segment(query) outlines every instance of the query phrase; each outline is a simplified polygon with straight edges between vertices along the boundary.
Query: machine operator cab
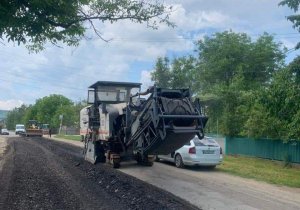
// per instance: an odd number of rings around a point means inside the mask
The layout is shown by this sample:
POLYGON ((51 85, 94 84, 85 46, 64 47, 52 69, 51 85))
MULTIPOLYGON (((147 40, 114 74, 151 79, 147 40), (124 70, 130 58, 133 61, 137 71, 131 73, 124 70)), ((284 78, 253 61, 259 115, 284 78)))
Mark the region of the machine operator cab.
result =
POLYGON ((89 87, 88 96, 88 103, 91 104, 99 103, 108 104, 109 104, 129 103, 131 95, 135 92, 139 92, 141 85, 141 83, 119 82, 103 81, 99 81, 89 87))
MULTIPOLYGON (((99 81, 89 87, 88 94, 88 103, 98 110, 89 109, 91 110, 89 111, 94 113, 89 114, 90 118, 89 123, 91 127, 98 129, 99 136, 99 140, 107 140, 113 136, 114 120, 115 122, 116 118, 125 114, 127 116, 126 120, 126 124, 129 124, 130 119, 128 117, 133 110, 130 110, 128 104, 133 104, 133 98, 132 96, 139 92, 142 83, 119 82, 103 81, 99 81), (94 122, 98 120, 99 118, 100 122, 94 122)), ((138 100, 134 99, 137 103, 138 100)))

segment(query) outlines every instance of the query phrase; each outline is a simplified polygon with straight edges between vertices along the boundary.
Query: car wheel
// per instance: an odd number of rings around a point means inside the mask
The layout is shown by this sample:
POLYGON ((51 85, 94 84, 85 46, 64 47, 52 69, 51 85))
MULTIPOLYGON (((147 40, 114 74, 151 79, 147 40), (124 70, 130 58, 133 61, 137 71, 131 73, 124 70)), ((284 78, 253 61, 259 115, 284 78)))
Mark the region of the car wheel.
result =
POLYGON ((179 154, 178 153, 175 157, 175 166, 178 168, 183 168, 184 166, 181 155, 179 154))

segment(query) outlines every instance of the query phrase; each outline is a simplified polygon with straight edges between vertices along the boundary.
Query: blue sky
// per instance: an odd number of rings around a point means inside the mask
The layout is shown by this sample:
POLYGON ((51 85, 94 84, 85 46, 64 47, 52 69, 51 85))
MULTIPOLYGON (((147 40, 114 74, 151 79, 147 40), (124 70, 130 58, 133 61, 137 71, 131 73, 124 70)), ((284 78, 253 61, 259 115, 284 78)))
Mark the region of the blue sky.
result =
MULTIPOLYGON (((37 99, 52 94, 61 94, 75 101, 86 99, 88 86, 99 80, 141 82, 144 88, 151 85, 150 74, 158 56, 168 56, 172 58, 191 53, 194 48, 193 42, 206 36, 212 35, 213 33, 231 29, 235 32, 245 32, 255 39, 264 32, 274 34, 276 41, 281 42, 289 49, 294 47, 296 43, 300 40, 300 36, 285 17, 293 12, 286 7, 278 7, 279 0, 194 0, 176 1, 166 0, 167 4, 173 5, 174 10, 170 18, 178 27, 172 28, 162 25, 156 30, 152 30, 142 25, 124 21, 113 24, 106 23, 97 24, 104 38, 113 40, 107 43, 98 38, 90 31, 86 32, 93 36, 92 40, 82 40, 79 47, 67 47, 59 48, 48 44, 45 50, 37 54, 29 54, 26 48, 12 43, 5 43, 0 46, 0 68, 1 72, 0 83, 0 109, 9 110, 24 103, 31 104, 37 99)), ((295 56, 299 55, 299 50, 288 54, 286 62, 290 62, 295 56)))

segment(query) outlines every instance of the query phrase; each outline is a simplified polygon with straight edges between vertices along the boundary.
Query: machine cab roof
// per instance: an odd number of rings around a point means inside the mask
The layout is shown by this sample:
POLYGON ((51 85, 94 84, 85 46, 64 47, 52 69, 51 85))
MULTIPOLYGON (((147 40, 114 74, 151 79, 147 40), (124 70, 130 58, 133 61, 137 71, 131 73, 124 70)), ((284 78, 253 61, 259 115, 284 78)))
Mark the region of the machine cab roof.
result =
POLYGON ((91 104, 99 102, 100 103, 106 103, 113 104, 120 103, 129 102, 130 98, 131 89, 135 88, 139 88, 140 90, 141 84, 142 83, 121 82, 103 81, 99 81, 88 87, 90 88, 88 92, 88 103, 91 104))

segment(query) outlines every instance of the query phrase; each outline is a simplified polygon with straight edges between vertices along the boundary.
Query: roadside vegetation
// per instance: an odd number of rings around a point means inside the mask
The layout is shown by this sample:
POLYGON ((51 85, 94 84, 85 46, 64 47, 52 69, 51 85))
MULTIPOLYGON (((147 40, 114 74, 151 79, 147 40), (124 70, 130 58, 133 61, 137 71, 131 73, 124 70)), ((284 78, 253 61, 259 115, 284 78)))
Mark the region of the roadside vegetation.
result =
POLYGON ((53 94, 36 100, 35 104, 29 105, 22 105, 21 107, 13 109, 12 111, 8 112, 6 122, 7 128, 10 130, 14 130, 16 124, 27 124, 29 120, 35 119, 41 123, 45 123, 49 124, 53 132, 59 129, 60 123, 60 115, 63 115, 63 120, 62 122, 64 126, 68 126, 77 127, 79 126, 79 112, 86 104, 84 101, 76 103, 62 95, 53 94))
POLYGON ((162 57, 157 59, 155 69, 152 73, 152 79, 159 87, 180 88, 190 87, 195 95, 199 97, 204 107, 204 111, 209 118, 206 128, 206 132, 215 133, 220 133, 228 137, 243 136, 256 138, 265 137, 269 139, 281 139, 288 142, 291 139, 300 140, 300 92, 300 56, 296 57, 290 64, 286 65, 285 60, 288 50, 281 43, 276 41, 272 35, 265 33, 255 39, 245 33, 236 33, 232 31, 224 31, 226 32, 216 33, 212 36, 207 36, 195 43, 195 51, 188 56, 174 58, 162 57))
POLYGON ((243 177, 250 178, 261 181, 264 181, 272 184, 281 185, 292 187, 300 187, 300 168, 297 167, 287 166, 283 163, 274 161, 257 158, 237 156, 238 157, 226 155, 224 159, 223 163, 217 167, 217 171, 218 170, 243 177))
POLYGON ((56 135, 53 137, 65 139, 67 140, 70 140, 81 141, 81 136, 79 135, 67 135, 59 134, 61 135, 56 135))

